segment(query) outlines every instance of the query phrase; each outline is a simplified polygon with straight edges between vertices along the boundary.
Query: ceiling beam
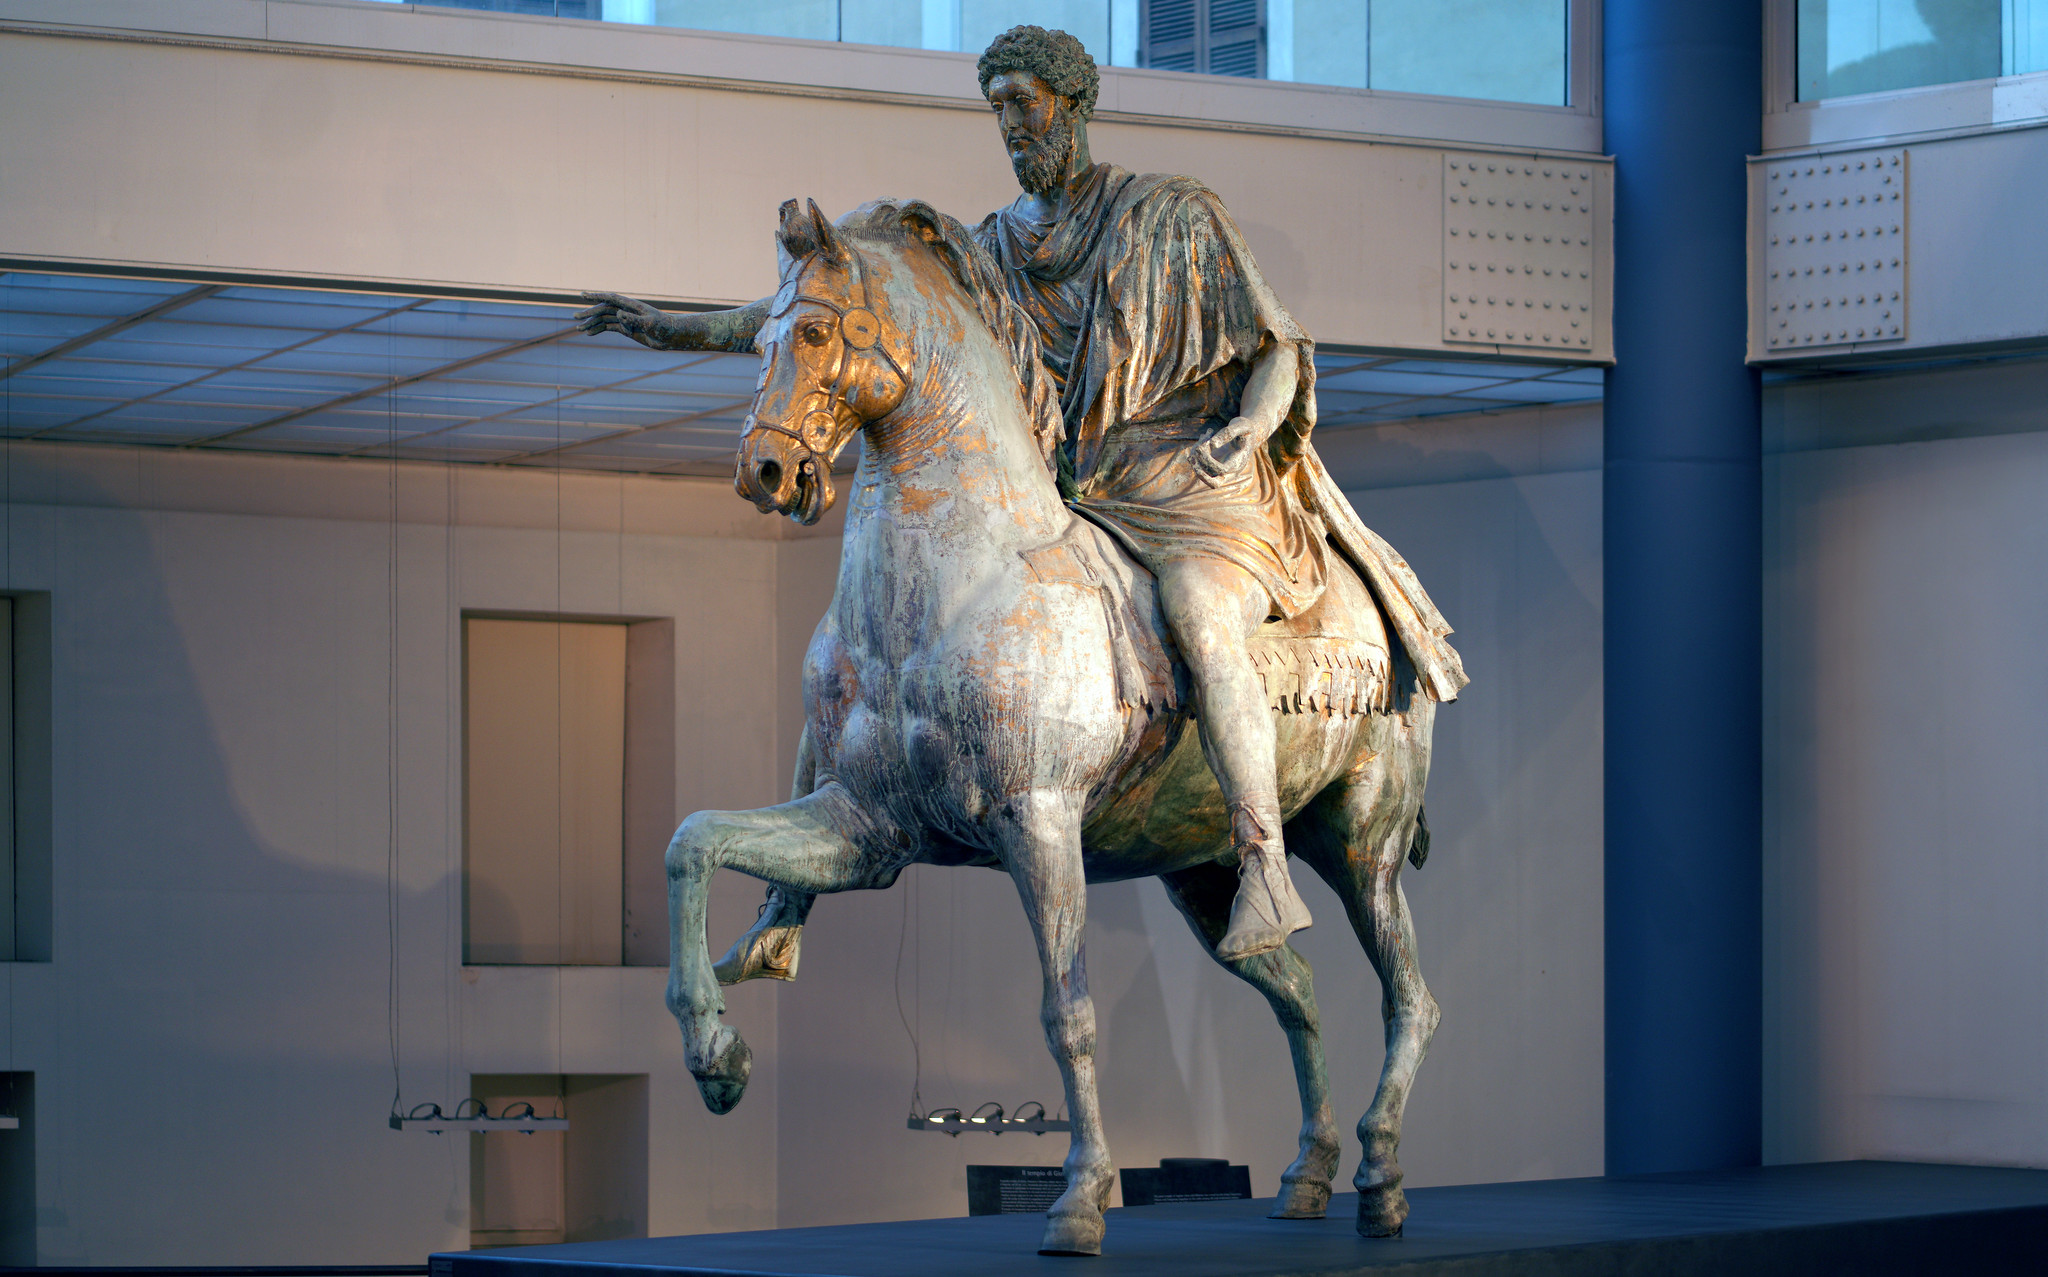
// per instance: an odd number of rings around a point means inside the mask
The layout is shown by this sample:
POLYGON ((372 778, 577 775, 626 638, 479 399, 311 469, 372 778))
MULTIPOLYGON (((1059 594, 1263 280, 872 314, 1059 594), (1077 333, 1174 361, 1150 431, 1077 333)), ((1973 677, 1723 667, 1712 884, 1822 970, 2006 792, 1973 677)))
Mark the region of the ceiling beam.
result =
MULTIPOLYGON (((562 454, 606 442, 679 425, 752 403, 749 398, 724 402, 646 426, 627 427, 587 439, 535 449, 501 458, 498 464, 510 464, 530 461, 536 458, 562 454)), ((734 444, 736 450, 740 439, 735 437, 734 444)))
POLYGON ((165 299, 147 309, 111 322, 41 353, 10 363, 0 370, 1 381, 47 362, 63 357, 89 345, 223 291, 226 285, 203 285, 165 299))
POLYGON ((251 424, 182 443, 181 447, 204 447, 226 442, 392 391, 405 386, 448 375, 524 350, 553 342, 580 332, 580 326, 572 325, 555 332, 494 348, 483 353, 407 376, 390 378, 384 383, 251 424))
POLYGON ((350 332, 427 304, 433 298, 421 298, 342 327, 323 331, 301 341, 271 350, 238 363, 211 370, 189 380, 151 392, 26 436, 29 440, 41 440, 60 432, 70 431, 100 417, 143 403, 229 373, 244 370, 267 360, 339 334, 350 332))
MULTIPOLYGON (((520 413, 558 405, 583 395, 619 389, 653 377, 665 375, 701 364, 717 357, 714 351, 674 367, 658 368, 602 385, 578 388, 550 399, 544 399, 531 404, 516 404, 499 412, 416 433, 399 440, 360 445, 336 454, 347 457, 364 456, 399 446, 412 447, 427 439, 514 416, 520 413)), ((527 454, 514 454, 509 460, 517 460, 527 454)))

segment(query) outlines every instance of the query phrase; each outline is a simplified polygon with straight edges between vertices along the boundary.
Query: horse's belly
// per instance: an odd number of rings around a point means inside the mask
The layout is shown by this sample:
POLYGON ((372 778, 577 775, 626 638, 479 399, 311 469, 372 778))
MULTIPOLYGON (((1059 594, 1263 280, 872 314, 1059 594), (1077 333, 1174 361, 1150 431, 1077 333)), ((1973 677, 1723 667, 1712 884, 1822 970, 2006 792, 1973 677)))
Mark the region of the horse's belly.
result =
MULTIPOLYGON (((1084 830, 1084 854, 1087 879, 1093 883, 1160 874, 1233 855, 1223 795, 1202 751, 1194 723, 1187 721, 1164 761, 1133 789, 1106 798, 1090 811, 1084 830)), ((1278 779, 1283 817, 1291 818, 1351 767, 1365 747, 1372 717, 1357 715, 1287 714, 1276 719, 1278 779)))

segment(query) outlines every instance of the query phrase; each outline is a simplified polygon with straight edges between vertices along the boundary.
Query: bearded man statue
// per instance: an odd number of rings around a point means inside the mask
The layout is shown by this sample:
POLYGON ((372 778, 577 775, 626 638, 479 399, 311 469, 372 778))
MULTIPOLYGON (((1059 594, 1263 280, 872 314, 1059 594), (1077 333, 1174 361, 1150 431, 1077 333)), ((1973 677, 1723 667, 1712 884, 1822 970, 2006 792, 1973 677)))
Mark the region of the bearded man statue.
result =
MULTIPOLYGON (((1240 884, 1217 955, 1228 962, 1277 949, 1312 920, 1289 878, 1275 770, 1275 724, 1267 695, 1247 656, 1247 642, 1268 619, 1296 617, 1320 599, 1332 543, 1359 567, 1428 695, 1450 701, 1467 681, 1442 619, 1403 560, 1359 521, 1308 445, 1315 418, 1313 342, 1276 299, 1218 196, 1191 177, 1137 173, 1091 158, 1087 131, 1098 93, 1098 70, 1079 41, 1065 32, 1020 25, 998 36, 978 61, 978 74, 1022 194, 979 225, 975 237, 1000 264, 1009 294, 1036 324, 1042 361, 1058 388, 1067 433, 1058 455, 1060 488, 1073 508, 1111 533, 1154 574, 1166 619, 1191 675, 1199 739, 1228 807, 1240 884)), ((704 315, 671 315, 615 294, 593 294, 585 330, 621 332, 658 349, 750 350, 769 303, 704 315)), ((771 888, 759 920, 717 967, 719 979, 794 978, 798 935, 813 900, 771 888)))

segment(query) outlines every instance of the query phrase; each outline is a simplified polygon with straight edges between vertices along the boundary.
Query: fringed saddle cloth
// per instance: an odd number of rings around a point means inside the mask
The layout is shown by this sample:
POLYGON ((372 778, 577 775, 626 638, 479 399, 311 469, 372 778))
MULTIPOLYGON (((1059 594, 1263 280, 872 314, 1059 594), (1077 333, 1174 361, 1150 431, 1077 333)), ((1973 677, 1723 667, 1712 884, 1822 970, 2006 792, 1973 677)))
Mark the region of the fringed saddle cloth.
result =
MULTIPOLYGON (((1357 715, 1392 712, 1393 696, 1389 651, 1375 612, 1367 626, 1378 633, 1365 639, 1346 636, 1352 612, 1375 607, 1364 586, 1348 573, 1333 569, 1330 586, 1315 605, 1294 620, 1265 624, 1248 644, 1248 659, 1263 683, 1270 707, 1283 714, 1357 715)), ((1094 592, 1101 601, 1112 637, 1120 703, 1155 715, 1187 704, 1187 673, 1170 649, 1151 574, 1117 546, 1111 534, 1083 517, 1063 539, 1022 554, 1034 578, 1042 584, 1069 584, 1094 592)))
POLYGON ((1387 647, 1370 641, 1326 635, 1285 633, 1286 625, 1278 623, 1265 626, 1249 645, 1249 657, 1264 686, 1271 707, 1284 714, 1318 714, 1344 716, 1392 712, 1392 685, 1387 647))

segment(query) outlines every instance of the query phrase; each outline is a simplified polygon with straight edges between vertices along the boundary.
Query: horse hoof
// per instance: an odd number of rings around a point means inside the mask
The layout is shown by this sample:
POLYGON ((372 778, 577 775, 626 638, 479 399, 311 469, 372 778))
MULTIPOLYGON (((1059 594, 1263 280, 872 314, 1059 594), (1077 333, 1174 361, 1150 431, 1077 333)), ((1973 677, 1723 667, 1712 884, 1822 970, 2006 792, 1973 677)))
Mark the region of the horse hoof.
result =
POLYGON ((750 1075, 752 1058, 751 1050, 737 1033, 733 1033, 731 1041, 714 1059, 706 1070, 694 1074, 704 1100, 711 1112, 718 1115, 729 1113, 739 1102, 743 1095, 750 1075))
POLYGON ((1356 1231, 1362 1236, 1372 1238, 1394 1238, 1402 1235, 1404 1221, 1410 1211, 1404 1193, 1397 1187, 1388 1192, 1378 1194, 1366 1192, 1360 1194, 1356 1231))
POLYGON ((1038 1254, 1053 1256, 1096 1256, 1101 1254, 1105 1225, 1101 1214, 1087 1216, 1064 1214, 1049 1216, 1038 1254))
POLYGON ((1317 1220, 1325 1218, 1327 1206, 1333 1192, 1329 1183, 1305 1179, 1283 1182, 1274 1209, 1267 1218, 1280 1219, 1317 1220))

